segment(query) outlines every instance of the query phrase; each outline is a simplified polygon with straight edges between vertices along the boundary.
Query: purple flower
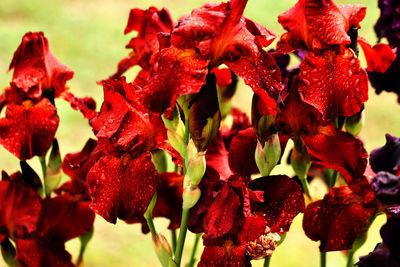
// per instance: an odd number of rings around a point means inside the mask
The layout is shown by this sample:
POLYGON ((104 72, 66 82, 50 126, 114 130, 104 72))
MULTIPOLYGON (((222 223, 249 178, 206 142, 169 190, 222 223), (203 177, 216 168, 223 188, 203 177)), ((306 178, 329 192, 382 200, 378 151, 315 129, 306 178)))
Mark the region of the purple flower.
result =
POLYGON ((400 164, 400 138, 393 136, 389 134, 386 134, 386 144, 379 148, 373 150, 370 155, 370 163, 372 170, 376 173, 383 171, 398 175, 400 164))
POLYGON ((382 37, 386 37, 388 39, 389 43, 392 47, 398 47, 400 44, 400 2, 397 0, 379 0, 378 5, 381 11, 381 14, 375 26, 375 30, 378 37, 380 40, 382 37))
POLYGON ((371 186, 373 189, 375 195, 382 204, 400 204, 400 177, 395 175, 388 172, 380 171, 372 181, 371 186))

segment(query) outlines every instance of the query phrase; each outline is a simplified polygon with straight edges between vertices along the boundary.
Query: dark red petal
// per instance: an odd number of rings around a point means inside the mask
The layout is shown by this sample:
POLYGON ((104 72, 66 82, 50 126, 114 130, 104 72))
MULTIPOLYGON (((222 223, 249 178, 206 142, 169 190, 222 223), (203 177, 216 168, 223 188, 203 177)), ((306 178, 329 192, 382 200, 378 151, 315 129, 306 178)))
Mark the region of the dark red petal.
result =
POLYGON ((246 113, 243 112, 236 108, 232 108, 230 115, 232 116, 233 120, 232 126, 229 129, 228 125, 222 125, 221 130, 220 128, 220 133, 223 137, 223 140, 225 144, 225 146, 229 148, 232 139, 240 130, 244 130, 250 127, 251 125, 250 121, 246 113))
POLYGON ((373 71, 383 73, 389 68, 392 63, 396 58, 396 53, 393 52, 389 45, 381 43, 377 44, 372 47, 369 43, 359 38, 358 42, 363 50, 365 57, 367 61, 368 68, 366 69, 369 71, 373 71))
POLYGON ((70 103, 72 108, 81 112, 85 118, 89 119, 89 120, 97 116, 96 107, 96 103, 94 99, 90 97, 85 97, 81 98, 74 96, 72 93, 68 92, 63 95, 64 99, 70 103))
POLYGON ((274 60, 273 57, 266 52, 261 50, 258 57, 242 57, 235 61, 226 61, 224 62, 233 72, 244 80, 244 82, 252 88, 254 92, 260 96, 264 105, 261 111, 263 115, 276 115, 276 106, 275 99, 280 92, 282 87, 281 82, 281 75, 279 69, 274 60))
POLYGON ((12 84, 14 85, 25 93, 27 98, 34 99, 40 99, 44 90, 52 88, 55 89, 55 96, 57 97, 67 90, 65 86, 66 81, 73 77, 73 71, 68 67, 60 63, 50 52, 47 39, 44 36, 42 32, 38 32, 34 33, 28 32, 24 36, 20 45, 14 54, 14 56, 9 68, 10 70, 14 68, 12 84))
POLYGON ((165 217, 171 220, 168 229, 176 229, 180 227, 181 217, 182 204, 183 182, 183 176, 175 172, 173 173, 160 173, 160 183, 157 189, 157 201, 153 211, 153 217, 165 217))
POLYGON ((62 244, 87 232, 92 229, 95 216, 94 212, 89 207, 89 202, 80 201, 76 201, 71 197, 67 195, 63 195, 53 198, 47 198, 44 200, 44 204, 38 229, 37 230, 38 235, 44 240, 48 240, 48 244, 52 242, 62 244))
POLYGON ((0 119, 0 143, 9 151, 21 160, 29 159, 36 155, 43 156, 47 151, 51 145, 59 123, 59 118, 56 112, 56 109, 47 98, 43 98, 40 102, 33 104, 31 102, 27 101, 22 105, 11 104, 7 105, 6 114, 5 118, 0 119))
POLYGON ((74 153, 70 153, 65 156, 62 165, 63 172, 73 179, 77 179, 83 182, 87 181, 86 180, 86 176, 88 172, 95 163, 100 155, 99 150, 97 146, 97 142, 93 139, 89 139, 86 143, 81 152, 74 153))
POLYGON ((301 48, 303 43, 309 50, 318 49, 323 49, 333 45, 339 45, 344 46, 350 43, 350 38, 346 33, 352 25, 358 26, 358 23, 365 17, 365 7, 360 5, 350 6, 336 6, 333 1, 299 0, 293 7, 278 17, 278 21, 288 33, 284 41, 295 48, 301 48))
POLYGON ((363 198, 355 194, 346 186, 336 188, 332 188, 329 194, 326 195, 323 200, 317 201, 307 206, 303 220, 303 228, 307 236, 314 241, 321 240, 320 250, 323 252, 337 250, 343 250, 350 249, 354 241, 365 225, 370 217, 375 212, 374 208, 363 207, 363 198))
POLYGON ((157 54, 155 55, 148 84, 144 89, 145 96, 143 101, 145 106, 151 111, 155 112, 162 113, 169 108, 173 108, 179 96, 189 94, 198 93, 205 82, 205 79, 208 72, 207 68, 208 62, 201 59, 195 51, 196 50, 188 49, 181 50, 174 47, 170 47, 162 50, 157 54))
POLYGON ((54 267, 59 266, 72 267, 76 266, 71 262, 71 256, 65 249, 64 244, 50 244, 45 242, 41 240, 32 240, 16 239, 17 257, 19 264, 23 267, 40 267, 45 266, 54 267))
POLYGON ((217 238, 223 236, 231 230, 235 223, 237 215, 240 211, 241 202, 238 194, 226 183, 225 183, 216 199, 214 200, 207 213, 204 219, 204 227, 205 231, 204 238, 217 238))
POLYGON ((329 168, 337 170, 345 179, 347 183, 354 183, 358 181, 362 178, 367 164, 367 159, 368 155, 360 140, 347 133, 337 130, 332 124, 327 126, 320 126, 317 133, 314 135, 306 135, 302 136, 303 142, 307 148, 310 159, 319 170, 329 168))
POLYGON ((314 133, 318 125, 322 125, 327 123, 322 120, 321 115, 314 107, 308 104, 301 101, 298 91, 298 86, 300 82, 298 77, 296 74, 295 76, 289 75, 289 78, 285 87, 285 91, 283 92, 282 97, 284 100, 284 105, 282 105, 281 109, 276 118, 275 123, 280 133, 285 135, 297 137, 303 133, 314 133))
POLYGON ((212 41, 212 39, 220 35, 222 30, 221 26, 226 18, 230 10, 227 3, 221 3, 223 4, 207 7, 197 8, 192 11, 190 15, 184 16, 180 21, 178 26, 172 31, 171 38, 171 44, 176 47, 183 48, 196 48, 200 50, 201 54, 205 57, 210 57, 210 48, 212 41))
POLYGON ((347 19, 348 21, 348 26, 355 26, 360 29, 359 23, 365 18, 367 8, 363 5, 338 5, 338 6, 340 10, 347 19))
POLYGON ((326 50, 321 54, 312 52, 308 52, 306 56, 300 65, 300 73, 299 77, 301 81, 298 90, 303 101, 315 107, 322 114, 324 119, 329 119, 340 116, 351 116, 360 111, 362 104, 368 100, 368 78, 366 72, 361 68, 358 60, 350 49, 346 49, 339 54, 332 50, 326 50))
POLYGON ((105 152, 117 155, 124 152, 130 152, 134 155, 143 151, 147 151, 152 149, 166 140, 166 130, 162 122, 160 115, 151 113, 142 106, 139 97, 140 89, 131 83, 126 83, 124 77, 117 80, 111 80, 103 81, 105 100, 99 114, 94 118, 90 122, 98 139, 98 143, 105 152))
POLYGON ((216 82, 219 87, 225 87, 231 84, 232 80, 231 72, 229 69, 225 68, 214 68, 212 71, 212 73, 214 73, 216 77, 216 82))
POLYGON ((206 155, 207 172, 212 168, 216 172, 220 180, 226 181, 233 173, 229 166, 228 157, 228 152, 225 147, 224 142, 221 135, 217 135, 212 142, 208 148, 206 155))
POLYGON ((267 224, 266 219, 263 217, 250 216, 252 217, 246 217, 245 222, 238 236, 238 239, 241 244, 246 244, 246 242, 255 240, 256 239, 265 232, 267 224))
POLYGON ((0 181, 0 235, 8 235, 12 237, 22 237, 24 234, 32 232, 36 230, 42 207, 41 197, 33 190, 29 188, 21 186, 9 181, 0 181))
POLYGON ((146 152, 134 159, 130 155, 126 154, 119 158, 113 156, 107 155, 103 157, 92 167, 87 176, 87 183, 92 201, 90 207, 97 213, 103 217, 108 221, 115 224, 117 217, 124 220, 133 221, 141 219, 144 213, 147 208, 159 182, 159 176, 152 162, 150 153, 146 152))
POLYGON ((232 240, 227 240, 219 246, 217 245, 206 245, 202 254, 200 261, 198 265, 200 267, 223 267, 227 266, 238 267, 245 267, 251 266, 250 262, 245 258, 246 245, 241 245, 233 244, 232 240))
POLYGON ((258 173, 258 169, 255 160, 255 151, 257 143, 257 139, 253 128, 249 128, 245 130, 239 131, 237 135, 233 137, 229 149, 229 165, 231 170, 235 173, 237 173, 244 177, 247 177, 254 173, 258 173))
POLYGON ((137 34, 136 38, 132 38, 126 47, 134 50, 130 55, 130 56, 120 61, 118 65, 117 72, 110 77, 114 79, 119 77, 130 68, 135 65, 140 65, 145 70, 149 70, 151 66, 150 63, 150 59, 153 54, 159 51, 160 47, 158 37, 158 35, 164 33, 169 34, 173 27, 173 22, 168 10, 164 8, 160 10, 154 7, 150 7, 148 10, 136 9, 131 9, 127 25, 124 32, 126 34, 136 30, 137 34))
POLYGON ((254 202, 252 204, 252 209, 256 214, 260 213, 265 218, 267 226, 270 227, 272 232, 282 233, 289 231, 292 221, 297 214, 304 211, 305 205, 303 194, 301 187, 293 180, 286 176, 281 175, 279 176, 271 176, 259 178, 254 180, 249 183, 249 189, 254 190, 259 190, 264 192, 264 203, 254 202))

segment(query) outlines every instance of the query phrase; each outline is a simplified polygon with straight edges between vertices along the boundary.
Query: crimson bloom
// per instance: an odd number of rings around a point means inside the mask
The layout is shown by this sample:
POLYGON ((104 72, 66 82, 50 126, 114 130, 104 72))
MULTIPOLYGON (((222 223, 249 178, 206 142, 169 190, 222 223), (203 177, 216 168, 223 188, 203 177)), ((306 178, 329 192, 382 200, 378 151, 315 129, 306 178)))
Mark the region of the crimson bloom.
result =
MULTIPOLYGON (((257 141, 253 128, 240 130, 240 123, 243 119, 236 115, 237 121, 234 125, 239 126, 239 131, 235 130, 231 132, 233 137, 228 136, 226 129, 224 138, 220 133, 209 146, 206 156, 207 170, 200 184, 202 194, 198 204, 191 210, 190 228, 196 232, 204 231, 203 240, 205 246, 199 266, 249 266, 251 259, 270 257, 279 239, 278 233, 283 233, 289 230, 291 222, 296 215, 304 210, 304 200, 300 186, 293 180, 285 176, 272 176, 250 180, 250 174, 258 172, 254 159, 254 153, 257 141), (262 244, 265 250, 259 249, 262 244), (223 139, 227 137, 227 144, 223 139)), ((248 128, 249 121, 242 126, 248 128)))
POLYGON ((125 48, 130 48, 133 50, 128 57, 120 61, 117 72, 109 78, 113 79, 118 78, 127 70, 134 65, 140 65, 142 69, 142 75, 147 76, 146 72, 150 70, 150 57, 160 49, 159 38, 164 34, 169 34, 174 25, 173 21, 169 12, 166 8, 159 10, 154 7, 150 7, 149 9, 145 10, 135 8, 130 11, 128 22, 124 32, 125 35, 133 31, 137 31, 137 36, 131 39, 125 48))
POLYGON ((221 64, 227 65, 235 74, 244 79, 245 83, 251 86, 254 92, 260 95, 270 113, 275 113, 275 99, 281 90, 279 69, 271 56, 261 48, 269 45, 275 37, 270 31, 243 16, 243 11, 247 1, 243 0, 234 0, 230 2, 217 5, 207 5, 193 10, 191 14, 183 17, 171 32, 169 38, 164 39, 165 46, 152 57, 150 75, 147 83, 144 87, 145 91, 152 92, 148 99, 143 100, 150 109, 156 109, 157 112, 162 112, 173 107, 176 100, 180 95, 198 93, 205 82, 205 78, 208 72, 221 64), (155 95, 163 97, 155 103, 155 95))
POLYGON ((42 32, 30 33, 25 34, 20 45, 14 54, 9 70, 14 69, 13 78, 5 92, 1 97, 1 101, 0 108, 6 106, 5 118, 0 118, 0 142, 4 147, 21 160, 29 159, 36 155, 43 156, 47 151, 51 144, 59 124, 59 118, 54 103, 54 97, 63 97, 72 104, 73 108, 81 110, 87 118, 95 116, 95 103, 93 99, 89 98, 78 98, 67 92, 66 82, 71 79, 73 75, 73 71, 68 67, 59 62, 50 52, 48 42, 42 32))
POLYGON ((368 98, 368 80, 366 72, 360 67, 359 62, 350 48, 345 48, 353 42, 347 33, 352 25, 359 29, 359 23, 364 19, 366 7, 359 5, 336 6, 333 1, 299 0, 294 7, 279 16, 278 20, 288 32, 282 36, 278 45, 278 50, 285 53, 295 50, 302 50, 306 49, 309 51, 300 65, 300 80, 299 91, 301 99, 305 102, 315 107, 322 115, 324 119, 332 119, 339 116, 350 116, 360 111, 362 105, 368 98))

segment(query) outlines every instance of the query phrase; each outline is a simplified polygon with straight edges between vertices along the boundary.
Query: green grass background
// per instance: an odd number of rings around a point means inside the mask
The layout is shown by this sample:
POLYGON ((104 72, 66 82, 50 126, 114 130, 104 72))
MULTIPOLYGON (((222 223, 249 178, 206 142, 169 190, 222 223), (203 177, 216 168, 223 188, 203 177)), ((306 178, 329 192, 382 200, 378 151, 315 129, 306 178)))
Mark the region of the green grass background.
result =
MULTIPOLYGON (((200 6, 208 1, 158 0, 150 1, 134 0, 130 1, 120 0, 0 0, 0 88, 6 86, 11 79, 12 73, 6 72, 15 50, 19 44, 24 33, 30 31, 43 31, 49 40, 51 51, 60 61, 75 70, 74 78, 68 82, 71 91, 79 96, 92 96, 100 107, 102 100, 102 89, 95 82, 107 77, 115 71, 117 63, 129 53, 125 46, 133 35, 124 36, 123 32, 128 18, 129 10, 136 7, 145 9, 151 5, 161 8, 167 6, 175 20, 192 9, 200 6)), ((121 221, 114 225, 108 223, 98 216, 95 225, 95 235, 88 248, 85 259, 86 266, 159 266, 152 248, 150 235, 141 235, 140 225, 128 225, 121 221)), ((394 94, 383 93, 378 96, 370 88, 370 99, 366 105, 366 122, 361 136, 368 151, 384 144, 384 134, 388 132, 400 137, 400 107, 394 94)), ((319 256, 318 243, 308 240, 303 233, 301 226, 301 214, 295 220, 285 242, 276 251, 271 262, 272 267, 298 266, 303 267, 319 266, 319 256)), ((61 121, 56 135, 60 143, 62 155, 80 150, 87 138, 93 136, 87 122, 78 112, 74 111, 63 100, 57 100, 56 103, 61 121)), ((277 22, 277 15, 294 5, 295 0, 250 0, 244 14, 278 34, 282 34, 283 30, 277 22)), ((360 3, 368 6, 367 15, 362 24, 361 35, 373 43, 377 41, 372 28, 379 15, 376 1, 369 0, 349 1, 341 0, 340 4, 360 3)), ((380 215, 371 228, 368 242, 357 252, 356 256, 367 254, 380 239, 379 229, 386 219, 380 215)), ((239 91, 234 99, 234 105, 249 112, 252 91, 241 83, 239 91)), ((0 146, 0 169, 11 173, 18 170, 18 161, 0 146)), ((328 266, 345 266, 345 258, 342 252, 330 252, 328 256, 328 266)), ((168 238, 167 221, 163 219, 156 219, 157 229, 168 238)), ((78 249, 78 242, 74 240, 66 244, 75 257, 78 249)), ((189 234, 187 243, 186 260, 191 247, 193 236, 189 234)), ((40 173, 38 159, 33 159, 28 162, 40 173)), ((275 173, 287 173, 287 167, 279 167, 275 173)), ((133 78, 134 70, 127 73, 128 81, 133 78)), ((262 261, 253 261, 253 266, 262 266, 262 261)), ((203 246, 199 246, 198 252, 199 256, 203 246)), ((4 264, 0 259, 0 266, 4 264)))

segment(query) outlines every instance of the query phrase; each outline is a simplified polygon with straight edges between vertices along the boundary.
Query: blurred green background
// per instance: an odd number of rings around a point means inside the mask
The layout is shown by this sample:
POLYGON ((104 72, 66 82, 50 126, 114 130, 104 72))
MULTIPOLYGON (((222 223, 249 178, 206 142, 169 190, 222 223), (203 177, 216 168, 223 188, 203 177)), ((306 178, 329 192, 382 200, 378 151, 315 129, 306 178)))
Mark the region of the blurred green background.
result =
MULTIPOLYGON (((12 73, 6 72, 15 50, 19 44, 24 33, 31 31, 43 31, 48 39, 52 53, 63 63, 75 70, 74 78, 68 82, 71 91, 78 96, 91 96, 97 101, 99 109, 102 101, 102 88, 95 83, 115 72, 117 63, 129 53, 124 47, 133 35, 123 36, 130 8, 147 8, 152 5, 160 8, 166 6, 170 10, 175 21, 182 15, 207 2, 198 0, 158 0, 150 1, 134 0, 130 1, 122 0, 0 0, 0 88, 6 86, 11 79, 12 73)), ((128 225, 121 221, 114 225, 108 223, 98 216, 95 225, 95 235, 88 248, 85 259, 85 266, 159 266, 152 248, 150 235, 141 235, 140 225, 128 225)), ((394 135, 400 136, 400 107, 394 94, 383 93, 378 96, 370 88, 370 99, 366 105, 366 122, 361 136, 368 151, 384 144, 384 134, 388 132, 394 135)), ((303 233, 301 226, 302 216, 297 216, 285 241, 276 251, 271 262, 272 267, 298 266, 310 267, 319 266, 319 256, 318 243, 308 240, 303 233)), ((93 136, 87 122, 78 112, 74 111, 63 100, 57 100, 56 103, 61 121, 57 135, 63 155, 80 150, 87 138, 93 136)), ((277 15, 294 5, 295 0, 250 0, 244 14, 278 34, 282 34, 283 30, 277 22, 277 15)), ((360 34, 372 43, 377 41, 372 27, 379 16, 377 1, 368 0, 352 1, 341 0, 340 4, 360 3, 368 7, 366 19, 361 23, 362 28, 360 34)), ((371 228, 368 241, 356 254, 357 257, 372 251, 376 243, 380 240, 379 229, 386 219, 380 215, 371 228)), ((251 90, 241 83, 239 92, 234 99, 234 105, 249 112, 251 100, 251 90)), ((0 146, 0 170, 5 170, 9 173, 17 171, 19 162, 0 146)), ((328 266, 345 266, 345 258, 342 252, 330 252, 328 256, 328 266)), ((157 229, 169 239, 170 234, 166 228, 168 221, 156 218, 157 229)), ((79 248, 77 240, 67 242, 67 246, 75 257, 79 248)), ((189 235, 186 248, 186 260, 191 248, 193 236, 189 235)), ((40 173, 38 159, 33 159, 28 162, 40 173)), ((286 173, 288 168, 280 167, 274 173, 286 173)), ((127 72, 128 80, 132 80, 135 70, 127 72)), ((253 262, 253 266, 262 266, 262 261, 253 262)), ((200 256, 202 246, 197 250, 200 256)), ((0 259, 0 267, 4 264, 0 259)))

